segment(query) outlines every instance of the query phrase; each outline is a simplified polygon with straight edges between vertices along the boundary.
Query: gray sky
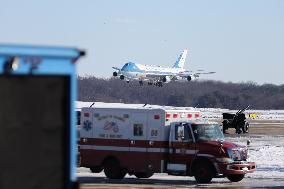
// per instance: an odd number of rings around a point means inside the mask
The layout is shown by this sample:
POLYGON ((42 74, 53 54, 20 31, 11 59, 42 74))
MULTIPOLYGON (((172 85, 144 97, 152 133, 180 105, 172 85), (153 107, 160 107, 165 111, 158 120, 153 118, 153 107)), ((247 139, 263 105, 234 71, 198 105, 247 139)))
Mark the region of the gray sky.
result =
POLYGON ((164 66, 171 66, 184 48, 189 48, 189 56, 186 62, 186 69, 193 70, 202 69, 218 72, 213 75, 202 77, 208 79, 237 82, 252 81, 261 84, 265 83, 284 84, 284 1, 278 0, 198 0, 194 1, 188 0, 100 0, 60 0, 50 0, 46 1, 30 0, 21 1, 11 0, 1 1, 0 10, 0 43, 10 43, 71 46, 87 49, 88 56, 78 62, 78 72, 80 76, 89 75, 107 78, 113 74, 112 66, 120 66, 129 61, 145 64, 156 64, 164 66))

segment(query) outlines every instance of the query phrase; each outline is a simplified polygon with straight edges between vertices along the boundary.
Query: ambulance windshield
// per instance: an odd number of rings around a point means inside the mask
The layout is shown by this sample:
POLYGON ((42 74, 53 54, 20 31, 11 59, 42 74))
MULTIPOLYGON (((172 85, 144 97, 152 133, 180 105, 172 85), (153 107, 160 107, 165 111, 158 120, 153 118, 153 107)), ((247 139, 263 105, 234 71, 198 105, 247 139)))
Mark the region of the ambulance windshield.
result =
POLYGON ((224 140, 224 136, 220 129, 220 127, 219 125, 205 124, 192 124, 192 127, 194 135, 196 141, 215 141, 224 140))

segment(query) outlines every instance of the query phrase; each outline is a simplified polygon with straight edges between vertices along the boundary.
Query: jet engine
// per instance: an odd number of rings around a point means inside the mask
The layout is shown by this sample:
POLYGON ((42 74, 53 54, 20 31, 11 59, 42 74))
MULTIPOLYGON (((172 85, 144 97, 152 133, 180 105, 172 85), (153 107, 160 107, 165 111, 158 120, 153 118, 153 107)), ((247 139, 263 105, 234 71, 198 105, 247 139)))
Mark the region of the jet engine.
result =
POLYGON ((124 80, 125 76, 124 78, 124 75, 120 75, 120 79, 123 80, 124 80))
POLYGON ((119 74, 117 72, 113 72, 113 76, 115 77, 119 74))
POLYGON ((166 76, 162 78, 162 82, 167 83, 171 81, 170 77, 168 76, 166 76))
POLYGON ((191 81, 192 79, 192 77, 191 76, 187 76, 187 81, 191 81))

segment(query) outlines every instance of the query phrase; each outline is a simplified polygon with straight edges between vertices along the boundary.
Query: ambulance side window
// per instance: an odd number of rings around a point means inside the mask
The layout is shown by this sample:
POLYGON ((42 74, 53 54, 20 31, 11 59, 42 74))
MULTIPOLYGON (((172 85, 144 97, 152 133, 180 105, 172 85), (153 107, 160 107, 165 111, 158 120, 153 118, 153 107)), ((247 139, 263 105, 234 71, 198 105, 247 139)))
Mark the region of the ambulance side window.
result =
POLYGON ((133 135, 136 136, 143 136, 143 124, 134 124, 133 127, 134 127, 133 130, 133 135))
POLYGON ((193 141, 190 131, 190 129, 188 125, 186 124, 177 124, 175 127, 175 140, 179 140, 182 139, 184 141, 193 141))
POLYGON ((156 129, 151 129, 151 137, 157 137, 158 135, 158 130, 156 129))

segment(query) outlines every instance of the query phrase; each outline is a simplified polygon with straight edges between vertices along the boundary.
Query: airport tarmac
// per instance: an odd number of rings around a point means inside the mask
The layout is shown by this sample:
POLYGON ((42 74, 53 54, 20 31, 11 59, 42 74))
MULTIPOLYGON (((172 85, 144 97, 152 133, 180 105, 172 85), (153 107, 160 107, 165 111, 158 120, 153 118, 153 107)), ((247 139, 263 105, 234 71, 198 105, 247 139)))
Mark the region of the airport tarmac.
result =
POLYGON ((264 178, 251 178, 248 176, 244 178, 241 182, 234 183, 229 181, 225 178, 214 178, 210 184, 197 184, 193 177, 169 176, 165 174, 156 174, 148 179, 137 179, 134 177, 127 176, 124 180, 114 180, 106 179, 103 173, 99 174, 93 174, 93 176, 88 176, 80 177, 79 180, 81 184, 80 187, 82 189, 166 189, 189 188, 236 188, 240 189, 253 188, 272 188, 274 189, 279 188, 279 189, 284 187, 284 178, 270 178, 272 177, 264 178))
POLYGON ((229 130, 230 134, 226 134, 226 140, 228 140, 245 146, 247 140, 251 140, 251 144, 249 147, 251 156, 257 164, 257 171, 251 174, 247 174, 245 178, 241 182, 233 183, 224 178, 214 178, 210 184, 197 184, 194 179, 194 177, 174 176, 170 176, 166 174, 154 174, 151 178, 145 179, 138 179, 134 176, 127 175, 123 180, 116 180, 106 179, 104 173, 92 173, 86 168, 78 168, 77 173, 81 189, 108 189, 112 188, 119 189, 159 189, 163 188, 167 189, 182 188, 259 188, 271 188, 276 189, 284 188, 284 121, 265 120, 257 121, 253 120, 251 123, 250 133, 240 135, 234 134, 234 129, 229 130))
MULTIPOLYGON (((284 120, 249 120, 250 125, 249 132, 248 134, 244 134, 247 135, 255 135, 259 134, 264 135, 284 135, 284 120)), ((229 131, 230 134, 234 134, 236 130, 231 128, 229 131)))

